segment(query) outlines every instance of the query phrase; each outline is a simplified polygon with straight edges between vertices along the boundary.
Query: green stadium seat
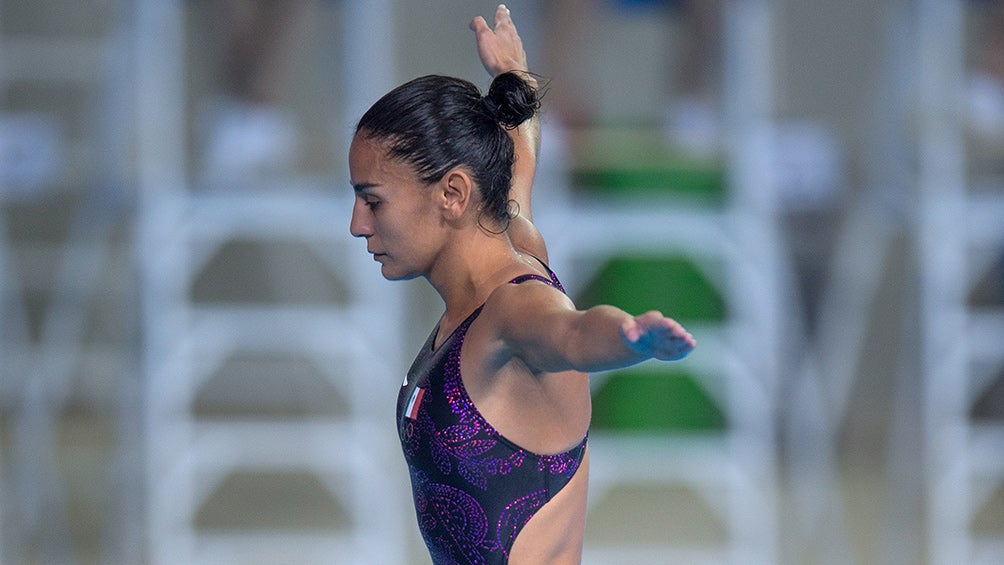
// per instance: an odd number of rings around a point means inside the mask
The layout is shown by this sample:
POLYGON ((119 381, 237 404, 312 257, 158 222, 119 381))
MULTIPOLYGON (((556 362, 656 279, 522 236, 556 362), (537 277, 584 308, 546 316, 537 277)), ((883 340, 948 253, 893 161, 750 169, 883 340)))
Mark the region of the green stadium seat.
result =
MULTIPOLYGON (((658 368, 638 367, 614 372, 593 395, 593 429, 656 433, 669 432, 701 432, 720 431, 728 425, 723 413, 700 385, 700 377, 673 364, 658 368)), ((727 307, 722 297, 692 261, 683 256, 627 254, 612 257, 587 286, 577 302, 581 308, 603 303, 613 304, 633 314, 655 309, 663 312, 684 324, 722 322, 727 316, 727 307)))
POLYGON ((634 127, 592 129, 575 136, 576 162, 572 171, 572 185, 580 192, 593 195, 629 198, 647 196, 663 197, 670 196, 682 198, 704 205, 721 205, 725 199, 725 176, 721 164, 711 160, 698 159, 679 154, 669 146, 660 130, 634 127))

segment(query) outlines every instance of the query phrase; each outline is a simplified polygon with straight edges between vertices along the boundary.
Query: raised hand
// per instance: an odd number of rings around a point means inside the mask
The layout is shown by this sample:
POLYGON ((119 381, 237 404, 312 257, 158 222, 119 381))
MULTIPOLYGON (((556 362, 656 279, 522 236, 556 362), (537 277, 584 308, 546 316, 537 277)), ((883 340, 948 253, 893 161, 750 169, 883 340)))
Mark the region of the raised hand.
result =
POLYGON ((509 10, 503 3, 496 8, 493 30, 482 16, 475 17, 470 23, 470 27, 475 33, 479 56, 485 68, 493 78, 498 75, 510 71, 529 71, 527 57, 516 29, 511 18, 509 10))
POLYGON ((619 328, 621 337, 626 345, 635 352, 648 357, 666 361, 675 361, 685 357, 697 346, 694 338, 676 321, 666 317, 658 311, 651 311, 644 314, 625 320, 619 328))

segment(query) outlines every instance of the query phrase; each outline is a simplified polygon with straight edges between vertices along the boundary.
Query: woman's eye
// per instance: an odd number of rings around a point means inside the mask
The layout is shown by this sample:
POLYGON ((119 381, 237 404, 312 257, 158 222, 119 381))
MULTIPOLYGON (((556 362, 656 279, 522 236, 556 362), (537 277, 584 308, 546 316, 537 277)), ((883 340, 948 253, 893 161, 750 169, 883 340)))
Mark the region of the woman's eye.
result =
POLYGON ((378 200, 366 200, 364 204, 372 209, 376 209, 380 203, 378 200))

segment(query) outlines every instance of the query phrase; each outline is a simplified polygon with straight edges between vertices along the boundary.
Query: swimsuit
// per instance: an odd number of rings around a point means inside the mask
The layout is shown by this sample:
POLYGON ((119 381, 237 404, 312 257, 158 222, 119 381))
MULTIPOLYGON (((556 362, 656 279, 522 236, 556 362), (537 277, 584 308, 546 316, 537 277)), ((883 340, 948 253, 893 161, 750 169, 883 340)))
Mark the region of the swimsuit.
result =
MULTIPOLYGON (((399 433, 410 474, 418 523, 434 564, 505 564, 516 537, 535 512, 569 482, 581 463, 586 448, 586 439, 568 451, 552 455, 540 455, 526 450, 506 439, 485 420, 467 394, 460 373, 460 353, 467 330, 483 309, 483 304, 469 316, 437 350, 433 349, 437 330, 432 332, 408 373, 408 379, 399 393, 397 415, 399 433)), ((550 279, 537 275, 523 275, 512 280, 509 284, 519 284, 527 280, 537 280, 564 291, 555 275, 550 272, 550 279)))

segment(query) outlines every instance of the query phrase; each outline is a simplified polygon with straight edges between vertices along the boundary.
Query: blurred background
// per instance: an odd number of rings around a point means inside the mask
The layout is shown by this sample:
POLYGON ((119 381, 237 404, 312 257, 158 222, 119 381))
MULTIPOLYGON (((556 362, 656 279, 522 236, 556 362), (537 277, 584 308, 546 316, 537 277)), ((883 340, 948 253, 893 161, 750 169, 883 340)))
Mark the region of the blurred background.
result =
MULTIPOLYGON (((581 307, 606 301, 632 311, 660 308, 692 329, 700 346, 686 361, 595 375, 586 564, 1004 564, 1004 2, 997 0, 510 0, 533 69, 548 83, 534 214, 549 243, 552 266, 581 307)), ((378 96, 405 80, 427 73, 455 74, 487 87, 467 23, 477 14, 491 19, 495 3, 477 0, 0 0, 0 564, 429 563, 418 534, 393 421, 394 400, 406 367, 439 315, 441 303, 423 281, 388 284, 348 229, 351 201, 346 154, 354 123, 378 96)))

